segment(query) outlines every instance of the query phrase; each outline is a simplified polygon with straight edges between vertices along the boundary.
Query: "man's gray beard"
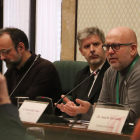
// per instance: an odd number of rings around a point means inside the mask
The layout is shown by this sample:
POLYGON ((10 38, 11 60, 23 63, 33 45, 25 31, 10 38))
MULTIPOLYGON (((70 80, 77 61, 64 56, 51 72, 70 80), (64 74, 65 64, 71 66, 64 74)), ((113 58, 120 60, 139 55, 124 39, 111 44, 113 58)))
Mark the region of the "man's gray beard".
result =
POLYGON ((20 63, 22 59, 21 55, 17 60, 11 60, 10 63, 6 63, 6 67, 9 69, 12 68, 16 68, 14 67, 18 66, 19 62, 20 63))

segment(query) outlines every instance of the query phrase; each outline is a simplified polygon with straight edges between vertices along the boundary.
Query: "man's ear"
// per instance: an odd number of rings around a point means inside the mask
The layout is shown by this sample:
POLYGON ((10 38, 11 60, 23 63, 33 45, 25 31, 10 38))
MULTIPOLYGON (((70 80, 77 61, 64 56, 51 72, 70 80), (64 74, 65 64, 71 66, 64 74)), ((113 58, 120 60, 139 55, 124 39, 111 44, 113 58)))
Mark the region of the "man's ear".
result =
POLYGON ((79 50, 83 56, 83 52, 81 47, 79 47, 79 50))
POLYGON ((25 51, 25 46, 23 42, 20 42, 17 47, 17 50, 22 53, 23 52, 25 51))
POLYGON ((131 47, 131 55, 134 56, 137 52, 137 45, 136 44, 132 44, 131 47))

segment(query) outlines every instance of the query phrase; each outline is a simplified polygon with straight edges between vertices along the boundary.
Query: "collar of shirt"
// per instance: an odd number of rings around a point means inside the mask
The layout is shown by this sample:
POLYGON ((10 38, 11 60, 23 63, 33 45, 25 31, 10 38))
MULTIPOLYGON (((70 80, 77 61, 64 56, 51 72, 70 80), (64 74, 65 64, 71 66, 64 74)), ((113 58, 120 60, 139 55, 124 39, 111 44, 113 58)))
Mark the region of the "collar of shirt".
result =
MULTIPOLYGON (((94 80, 92 85, 89 91, 88 96, 89 97, 92 89, 97 78, 99 73, 100 73, 99 71, 98 74, 97 73, 94 77, 94 80)), ((100 69, 100 71, 103 66, 105 62, 101 65, 94 71, 95 72, 99 69, 100 69)), ((93 71, 92 71, 90 67, 90 73, 94 72, 93 71)))
MULTIPOLYGON (((95 72, 99 69, 100 71, 103 66, 105 62, 97 68, 94 72, 95 72)), ((90 67, 90 74, 93 72, 90 67)), ((100 72, 97 74, 98 75, 100 72)))

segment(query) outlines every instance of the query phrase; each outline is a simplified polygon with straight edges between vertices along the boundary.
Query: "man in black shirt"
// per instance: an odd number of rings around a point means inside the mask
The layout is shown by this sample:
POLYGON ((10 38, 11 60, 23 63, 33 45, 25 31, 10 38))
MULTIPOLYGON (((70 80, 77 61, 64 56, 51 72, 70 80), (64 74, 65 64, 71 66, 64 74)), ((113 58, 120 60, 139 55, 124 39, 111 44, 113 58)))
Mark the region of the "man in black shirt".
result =
POLYGON ((45 96, 51 98, 52 98, 53 102, 57 102, 60 98, 61 92, 61 85, 58 73, 53 64, 49 61, 39 57, 41 56, 29 51, 29 46, 27 37, 25 33, 19 29, 15 28, 6 28, 0 30, 0 56, 1 60, 4 60, 8 69, 5 74, 7 81, 8 88, 9 94, 11 98, 12 103, 16 105, 17 101, 15 97, 20 96, 29 97, 30 100, 34 100, 37 96, 45 96))

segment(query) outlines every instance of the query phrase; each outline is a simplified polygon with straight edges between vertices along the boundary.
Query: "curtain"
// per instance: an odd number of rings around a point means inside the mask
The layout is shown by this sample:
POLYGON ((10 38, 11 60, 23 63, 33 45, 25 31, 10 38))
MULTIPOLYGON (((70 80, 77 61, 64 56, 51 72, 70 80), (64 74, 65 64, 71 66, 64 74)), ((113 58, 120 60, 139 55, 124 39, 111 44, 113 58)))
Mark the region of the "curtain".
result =
MULTIPOLYGON (((27 37, 29 36, 29 9, 30 1, 28 0, 3 0, 3 5, 4 3, 3 8, 4 6, 3 10, 4 8, 3 15, 4 13, 3 18, 3 23, 4 21, 3 26, 6 27, 14 27, 18 28, 22 30, 26 33, 27 37)), ((5 73, 7 69, 5 63, 6 62, 3 62, 2 71, 2 73, 5 73)))
POLYGON ((37 0, 36 3, 36 40, 36 47, 35 49, 37 54, 41 54, 41 58, 42 57, 51 61, 52 62, 56 60, 60 60, 61 42, 61 0, 37 0))
MULTIPOLYGON (((42 57, 51 61, 52 62, 56 60, 60 60, 61 44, 61 4, 62 0, 36 0, 36 26, 35 53, 37 54, 41 54, 41 58, 42 57)), ((3 14, 4 20, 4 27, 15 27, 23 30, 26 34, 29 39, 29 18, 30 12, 30 0, 4 0, 4 16, 3 14)), ((4 61, 3 66, 2 73, 5 73, 6 69, 7 69, 4 61)))

